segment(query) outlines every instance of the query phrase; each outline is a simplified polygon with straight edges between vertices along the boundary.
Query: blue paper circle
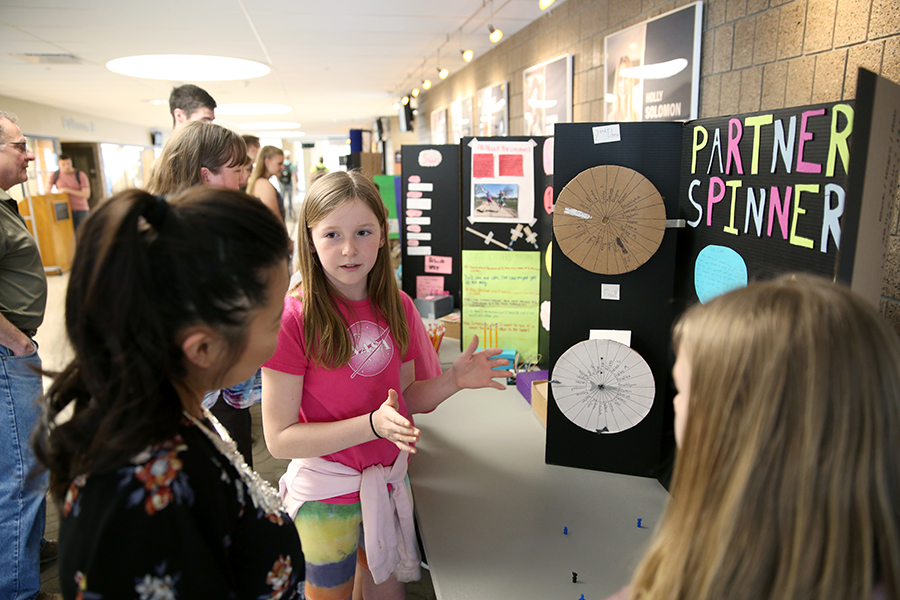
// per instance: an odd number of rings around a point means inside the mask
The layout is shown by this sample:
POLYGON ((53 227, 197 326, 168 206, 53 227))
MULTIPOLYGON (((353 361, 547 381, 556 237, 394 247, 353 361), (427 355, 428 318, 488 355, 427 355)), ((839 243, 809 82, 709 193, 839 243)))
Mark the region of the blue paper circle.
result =
POLYGON ((736 289, 746 287, 748 282, 748 271, 744 259, 734 250, 725 246, 711 245, 703 249, 699 254, 695 262, 694 279, 695 290, 700 302, 704 304, 720 295, 736 289))

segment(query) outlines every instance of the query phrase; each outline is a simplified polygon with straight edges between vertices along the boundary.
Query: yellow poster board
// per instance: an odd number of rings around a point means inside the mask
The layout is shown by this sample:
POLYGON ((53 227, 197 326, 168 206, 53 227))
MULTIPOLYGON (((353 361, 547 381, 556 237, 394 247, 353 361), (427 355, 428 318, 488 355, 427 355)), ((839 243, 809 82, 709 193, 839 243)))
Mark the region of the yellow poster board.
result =
POLYGON ((479 347, 483 346, 483 328, 497 325, 497 347, 513 349, 523 355, 536 355, 538 351, 541 252, 507 252, 463 250, 462 255, 463 269, 462 278, 463 346, 467 345, 473 335, 479 335, 479 347))

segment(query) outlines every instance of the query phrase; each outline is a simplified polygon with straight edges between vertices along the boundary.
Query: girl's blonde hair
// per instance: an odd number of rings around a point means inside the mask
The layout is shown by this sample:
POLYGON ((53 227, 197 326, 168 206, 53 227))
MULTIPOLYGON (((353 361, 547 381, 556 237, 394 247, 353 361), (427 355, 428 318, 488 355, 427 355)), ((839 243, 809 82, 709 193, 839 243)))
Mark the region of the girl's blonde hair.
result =
POLYGON ((799 275, 752 285, 690 310, 675 327, 676 350, 685 355, 691 368, 689 405, 682 446, 676 461, 671 498, 664 519, 631 583, 630 600, 713 600, 872 599, 873 585, 882 585, 890 598, 900 598, 900 548, 898 542, 900 507, 900 341, 885 320, 849 290, 825 280, 799 275))
POLYGON ((374 309, 385 319, 402 356, 408 348, 410 335, 400 295, 391 269, 387 219, 388 215, 377 187, 370 178, 357 171, 344 172, 336 171, 318 178, 309 188, 300 209, 297 240, 299 269, 301 273, 301 282, 294 292, 294 296, 302 300, 305 337, 311 360, 332 369, 348 364, 352 355, 353 346, 346 322, 335 304, 343 300, 329 282, 313 246, 310 230, 333 211, 354 199, 363 203, 376 215, 384 244, 380 246, 374 266, 368 275, 367 292, 374 309))
POLYGON ((216 124, 200 121, 192 121, 182 125, 172 134, 153 166, 147 188, 150 193, 165 196, 202 183, 200 168, 204 167, 217 174, 221 168, 242 165, 247 155, 246 145, 238 133, 216 124))
POLYGON ((254 167, 248 180, 246 189, 248 194, 252 195, 256 181, 261 178, 267 179, 265 161, 273 156, 280 155, 284 156, 283 150, 274 146, 267 145, 260 150, 256 157, 254 167))

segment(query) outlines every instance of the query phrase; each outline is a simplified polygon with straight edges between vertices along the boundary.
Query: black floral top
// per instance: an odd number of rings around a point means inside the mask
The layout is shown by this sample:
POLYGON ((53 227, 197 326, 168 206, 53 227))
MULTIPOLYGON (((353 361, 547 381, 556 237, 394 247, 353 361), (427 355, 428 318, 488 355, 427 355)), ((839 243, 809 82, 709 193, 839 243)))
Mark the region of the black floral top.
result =
POLYGON ((291 599, 303 598, 304 558, 295 526, 286 514, 268 514, 254 506, 247 487, 232 465, 197 427, 186 423, 174 438, 145 450, 133 458, 130 464, 113 472, 75 478, 61 511, 59 577, 65 599, 111 599, 172 600, 180 598, 291 599))

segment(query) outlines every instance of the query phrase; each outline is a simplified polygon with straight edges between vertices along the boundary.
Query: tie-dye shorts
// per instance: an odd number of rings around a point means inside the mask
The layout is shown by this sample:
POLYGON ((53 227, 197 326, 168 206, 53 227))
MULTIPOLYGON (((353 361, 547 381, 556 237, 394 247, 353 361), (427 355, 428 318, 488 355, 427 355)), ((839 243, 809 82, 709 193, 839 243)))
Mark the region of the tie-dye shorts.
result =
POLYGON ((363 566, 368 567, 363 545, 361 504, 332 504, 315 501, 307 501, 302 505, 295 518, 294 522, 300 537, 306 561, 306 597, 310 600, 344 600, 351 596, 358 557, 363 566))

